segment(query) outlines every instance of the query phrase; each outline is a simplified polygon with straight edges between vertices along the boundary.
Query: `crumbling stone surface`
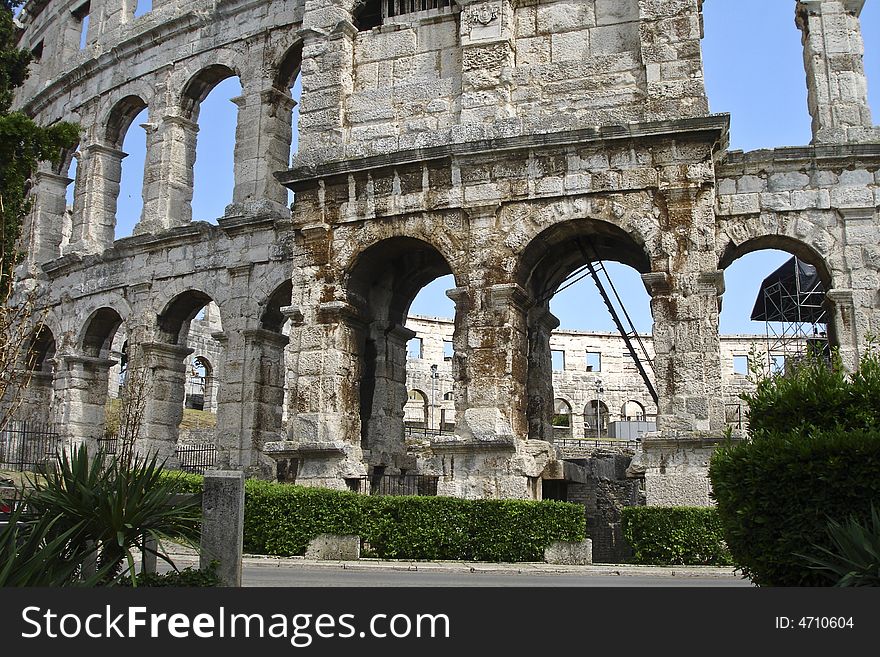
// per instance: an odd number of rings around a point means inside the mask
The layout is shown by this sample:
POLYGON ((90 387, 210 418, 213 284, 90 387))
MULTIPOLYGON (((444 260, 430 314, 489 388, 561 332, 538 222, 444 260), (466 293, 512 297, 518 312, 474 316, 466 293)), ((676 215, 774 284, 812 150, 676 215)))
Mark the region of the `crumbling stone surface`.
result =
POLYGON ((31 0, 21 14, 20 45, 42 53, 16 105, 44 124, 71 118, 83 126, 72 209, 66 210, 67 164, 45 165, 32 179, 35 202, 23 235, 28 255, 21 274, 39 288, 48 332, 33 341, 42 372, 31 379, 27 409, 52 415, 72 441, 93 443, 102 436, 114 341, 121 330, 144 369, 145 419, 137 449, 173 458, 186 390, 190 322, 209 301, 219 309, 216 439, 222 466, 269 478, 276 473, 275 454, 299 483, 343 488, 378 468, 393 474, 420 468, 441 477, 439 491, 465 497, 538 497, 541 476, 559 456, 553 444, 552 330, 547 295, 588 259, 614 259, 638 270, 652 298, 659 440, 643 444, 648 503, 709 503, 704 458, 727 426, 718 313, 725 266, 758 247, 785 248, 818 267, 827 285, 833 339, 850 365, 880 324, 878 230, 880 140, 868 110, 857 0, 803 0, 792 4, 804 37, 813 144, 747 154, 726 151, 728 116, 709 115, 700 56, 701 0, 476 1, 382 18, 374 28, 353 0, 156 0, 150 13, 135 19, 131 2, 92 0, 84 49, 79 48, 83 3, 31 0), (447 273, 455 277, 453 349, 455 435, 432 438, 421 461, 408 451, 403 427, 407 400, 406 313, 420 287, 447 273), (241 80, 232 201, 216 224, 193 220, 191 205, 199 104, 218 81, 234 74, 241 80), (131 238, 113 240, 125 130, 143 107, 149 108, 143 214, 131 238), (291 163, 291 83, 299 72, 302 83, 297 151, 291 163))

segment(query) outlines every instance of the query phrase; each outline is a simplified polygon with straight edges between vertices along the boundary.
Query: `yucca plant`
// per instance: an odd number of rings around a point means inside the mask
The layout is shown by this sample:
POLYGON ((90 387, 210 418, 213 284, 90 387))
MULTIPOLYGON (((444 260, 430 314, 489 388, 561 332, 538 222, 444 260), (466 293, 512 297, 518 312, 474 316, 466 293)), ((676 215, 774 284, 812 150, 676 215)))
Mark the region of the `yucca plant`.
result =
POLYGON ((172 562, 161 548, 154 550, 149 545, 161 546, 163 541, 175 541, 193 546, 197 545, 200 527, 200 501, 193 496, 177 497, 186 490, 183 480, 163 473, 163 464, 154 456, 147 460, 122 460, 99 453, 95 459, 91 459, 84 445, 71 454, 59 455, 56 470, 48 475, 43 482, 37 482, 27 502, 36 515, 56 519, 46 537, 50 541, 66 535, 63 546, 58 546, 58 557, 62 559, 87 558, 91 553, 99 571, 105 572, 107 584, 122 573, 136 584, 134 550, 149 551, 173 566, 172 562))
POLYGON ((842 523, 832 520, 828 520, 828 534, 834 549, 814 544, 815 554, 799 556, 806 560, 812 569, 819 571, 835 582, 835 586, 843 587, 858 586, 880 586, 880 511, 872 505, 870 523, 864 523, 852 516, 842 523))

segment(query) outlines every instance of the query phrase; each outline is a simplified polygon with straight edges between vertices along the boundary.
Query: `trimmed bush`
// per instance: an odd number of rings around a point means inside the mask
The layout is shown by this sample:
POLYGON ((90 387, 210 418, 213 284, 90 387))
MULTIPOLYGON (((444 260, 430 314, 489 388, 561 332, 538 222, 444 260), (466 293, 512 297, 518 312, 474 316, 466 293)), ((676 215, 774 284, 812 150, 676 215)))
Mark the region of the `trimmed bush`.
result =
POLYGON ((766 435, 751 441, 718 449, 711 462, 710 475, 726 540, 736 563, 750 579, 758 585, 789 586, 826 585, 830 582, 798 555, 807 552, 815 545, 833 548, 827 532, 828 520, 843 522, 851 516, 867 521, 870 517, 871 500, 880 499, 880 432, 838 430, 809 435, 795 433, 766 435))
POLYGON ((653 565, 710 565, 723 566, 732 565, 733 561, 724 541, 721 522, 716 509, 709 507, 625 507, 621 513, 622 527, 624 535, 634 550, 633 563, 653 565))
MULTIPOLYGON (((248 553, 281 556, 303 555, 310 540, 323 533, 360 535, 365 542, 365 555, 391 559, 500 561, 511 562, 542 561, 545 548, 555 541, 579 541, 585 539, 585 518, 582 506, 558 501, 492 500, 466 500, 457 498, 408 496, 368 496, 355 493, 247 479, 245 486, 244 549, 248 553)), ((203 477, 196 475, 183 475, 189 492, 201 493, 203 477)))
POLYGON ((368 511, 364 537, 379 558, 393 558, 522 562, 543 560, 544 550, 554 541, 579 541, 585 538, 585 520, 582 506, 553 501, 491 500, 467 500, 439 497, 364 497, 368 511))
POLYGON ((304 554, 310 540, 321 533, 338 534, 361 534, 364 512, 363 496, 350 492, 294 486, 248 479, 245 488, 244 536, 244 550, 251 553, 284 556, 304 554))

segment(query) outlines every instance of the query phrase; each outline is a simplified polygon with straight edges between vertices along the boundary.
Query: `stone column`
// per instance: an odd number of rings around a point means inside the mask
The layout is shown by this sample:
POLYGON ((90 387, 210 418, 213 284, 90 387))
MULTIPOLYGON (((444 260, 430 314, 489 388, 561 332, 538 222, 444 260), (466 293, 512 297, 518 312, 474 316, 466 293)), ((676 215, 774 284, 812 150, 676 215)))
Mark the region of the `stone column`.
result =
POLYGON ((324 160, 328 152, 342 152, 346 120, 343 101, 353 93, 353 74, 354 40, 357 30, 351 22, 351 10, 340 3, 307 2, 303 18, 302 28, 303 46, 301 75, 302 85, 299 144, 295 160, 298 165, 307 164, 314 160, 324 160))
POLYGON ((268 479, 274 479, 274 462, 263 454, 264 443, 283 439, 281 420, 282 406, 284 399, 284 381, 285 371, 284 350, 289 341, 286 336, 263 329, 250 329, 242 332, 240 340, 234 340, 240 348, 230 347, 229 340, 224 340, 226 362, 223 367, 224 379, 221 389, 221 403, 218 408, 217 441, 222 463, 230 468, 244 470, 248 475, 268 479))
POLYGON ((246 81, 242 95, 232 100, 239 107, 234 156, 234 185, 231 211, 237 214, 271 213, 281 216, 289 216, 287 205, 287 190, 273 177, 275 172, 288 169, 290 165, 292 130, 291 121, 292 111, 296 104, 288 90, 278 90, 261 79, 250 83, 246 81))
POLYGON ((195 161, 198 124, 181 116, 170 114, 164 116, 156 123, 151 122, 145 125, 147 143, 143 193, 144 201, 142 218, 134 228, 134 234, 157 233, 171 228, 188 224, 192 221, 193 169, 195 161))
POLYGON ((867 83, 864 68, 864 48, 859 17, 865 0, 799 0, 797 4, 796 23, 803 33, 804 63, 807 76, 808 103, 812 121, 813 143, 871 142, 880 139, 880 129, 873 127, 867 93, 867 83))
POLYGON ((460 27, 460 34, 462 50, 462 86, 460 123, 492 123, 496 121, 515 117, 516 110, 511 98, 513 83, 502 75, 504 69, 514 65, 514 14, 513 3, 508 0, 458 0, 462 8, 460 27))
POLYGON ((50 413, 53 406, 53 394, 54 372, 41 370, 39 371, 22 372, 16 374, 28 384, 21 390, 20 405, 15 414, 16 418, 31 420, 48 423, 52 420, 50 413))
POLYGON ((283 311, 291 320, 291 368, 288 440, 266 445, 266 451, 276 458, 295 459, 297 463, 296 483, 340 489, 346 488, 345 479, 366 476, 366 470, 362 460, 359 381, 360 377, 360 363, 358 333, 363 331, 363 325, 354 308, 344 301, 329 301, 303 307, 289 307, 283 311))
POLYGON ((678 0, 671 2, 652 0, 638 0, 638 12, 641 58, 645 68, 647 91, 645 106, 647 120, 673 119, 705 115, 710 113, 704 83, 700 41, 703 35, 701 9, 703 0, 678 0))
POLYGON ((115 233, 117 201, 120 188, 122 159, 127 156, 124 152, 101 144, 92 144, 82 149, 76 177, 74 212, 70 251, 82 253, 99 253, 113 245, 115 233))
POLYGON ((831 289, 826 292, 826 299, 828 303, 828 319, 829 339, 832 344, 836 344, 839 348, 839 353, 845 367, 851 371, 857 369, 860 359, 858 334, 853 289, 831 289))
POLYGON ((142 457, 150 457, 156 452, 160 460, 165 459, 169 468, 177 468, 178 460, 175 453, 179 434, 179 426, 182 419, 185 393, 186 373, 185 358, 194 351, 183 346, 156 342, 140 344, 144 366, 146 401, 143 413, 143 421, 138 439, 135 445, 135 452, 142 457))
POLYGON ((33 266, 45 263, 60 257, 66 209, 66 190, 72 179, 41 169, 35 174, 32 192, 34 199, 33 207, 28 216, 22 235, 27 241, 24 246, 29 264, 33 266))
POLYGON ((362 422, 366 422, 366 443, 361 446, 369 450, 368 463, 373 465, 412 469, 415 463, 405 462, 406 449, 404 441, 404 406, 407 400, 406 373, 406 343, 417 334, 402 326, 386 327, 374 322, 370 330, 375 350, 373 375, 371 383, 373 387, 372 402, 370 407, 361 406, 362 422))
POLYGON ((68 354, 56 356, 57 369, 54 381, 54 394, 58 402, 56 422, 60 434, 69 444, 72 449, 84 443, 92 455, 97 451, 97 440, 103 436, 105 425, 105 407, 107 400, 107 384, 110 368, 117 363, 113 360, 68 354))
POLYGON ((528 385, 528 405, 529 439, 543 440, 553 442, 554 435, 552 425, 554 410, 554 395, 552 379, 552 358, 549 341, 551 332, 559 326, 559 320, 551 314, 546 306, 532 308, 529 312, 528 385))

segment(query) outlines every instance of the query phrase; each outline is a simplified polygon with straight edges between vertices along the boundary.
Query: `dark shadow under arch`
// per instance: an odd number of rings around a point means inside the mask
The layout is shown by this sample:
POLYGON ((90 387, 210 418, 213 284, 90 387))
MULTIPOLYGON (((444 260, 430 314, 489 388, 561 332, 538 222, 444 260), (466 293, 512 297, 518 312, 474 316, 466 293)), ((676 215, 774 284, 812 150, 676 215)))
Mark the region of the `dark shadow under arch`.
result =
POLYGON ((95 311, 87 321, 82 341, 82 348, 85 355, 97 358, 105 358, 109 357, 113 340, 119 327, 123 321, 117 311, 112 308, 104 307, 95 311))
POLYGON ((185 117, 193 121, 198 121, 199 106, 219 83, 228 78, 236 77, 237 73, 227 66, 220 64, 214 64, 203 69, 191 78, 184 88, 181 100, 181 108, 185 117))
POLYGON ((121 150, 126 134, 132 123, 139 113, 148 107, 146 101, 135 95, 129 95, 116 103, 108 115, 105 133, 105 139, 109 145, 121 150))
POLYGON ((157 318, 157 324, 160 331, 162 340, 170 344, 178 344, 185 343, 186 333, 190 323, 204 307, 213 300, 209 295, 199 290, 193 289, 180 293, 171 300, 157 318))

